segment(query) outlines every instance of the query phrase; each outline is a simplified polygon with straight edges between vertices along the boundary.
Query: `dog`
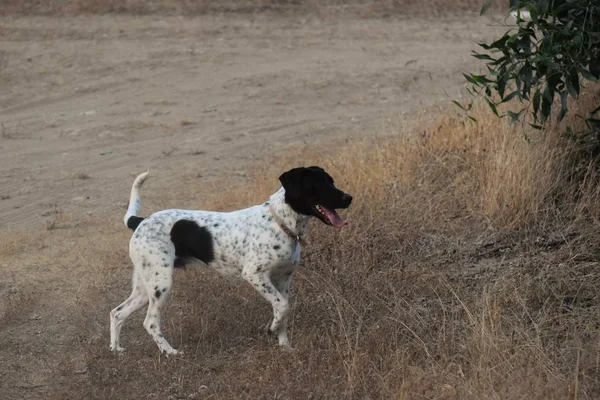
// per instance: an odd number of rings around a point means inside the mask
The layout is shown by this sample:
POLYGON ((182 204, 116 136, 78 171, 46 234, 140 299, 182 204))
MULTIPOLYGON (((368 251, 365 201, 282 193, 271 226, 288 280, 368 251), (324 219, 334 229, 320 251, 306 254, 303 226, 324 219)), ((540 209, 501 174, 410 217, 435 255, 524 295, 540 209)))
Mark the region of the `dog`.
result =
POLYGON ((148 304, 147 313, 143 325, 158 346, 160 352, 171 356, 179 353, 171 346, 161 332, 161 314, 172 289, 174 268, 198 261, 224 275, 240 277, 252 285, 273 307, 273 318, 267 331, 277 336, 279 346, 289 346, 287 321, 290 310, 290 287, 293 273, 299 263, 303 238, 310 218, 315 217, 327 225, 341 229, 346 223, 335 210, 348 208, 352 201, 352 196, 337 188, 331 176, 319 166, 292 168, 279 177, 282 187, 262 204, 231 212, 171 209, 157 212, 146 218, 137 216, 141 203, 140 189, 149 173, 141 173, 133 182, 128 209, 124 217, 124 224, 134 232, 129 243, 129 253, 133 264, 132 291, 131 296, 110 312, 110 350, 118 352, 124 351, 120 344, 120 332, 127 316, 148 304))

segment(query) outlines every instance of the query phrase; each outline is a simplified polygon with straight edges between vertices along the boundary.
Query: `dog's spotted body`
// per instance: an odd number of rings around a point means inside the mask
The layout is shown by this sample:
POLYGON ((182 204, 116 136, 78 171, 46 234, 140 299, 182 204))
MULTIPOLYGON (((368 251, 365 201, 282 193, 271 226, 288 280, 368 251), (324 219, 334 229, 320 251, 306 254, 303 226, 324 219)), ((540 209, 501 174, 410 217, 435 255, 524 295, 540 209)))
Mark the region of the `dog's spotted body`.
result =
POLYGON ((249 208, 227 213, 206 211, 170 209, 158 212, 144 219, 137 215, 141 202, 139 191, 148 174, 140 174, 133 183, 129 207, 124 219, 125 225, 134 231, 129 248, 133 267, 133 290, 131 296, 111 312, 111 351, 122 351, 119 340, 121 327, 129 314, 149 304, 144 326, 157 344, 160 351, 169 354, 177 354, 161 333, 161 312, 172 289, 174 268, 198 260, 224 275, 239 276, 251 284, 273 307, 273 319, 268 330, 277 335, 280 346, 288 346, 287 319, 289 312, 289 298, 292 275, 300 259, 300 242, 311 216, 315 216, 325 223, 340 228, 346 224, 334 210, 350 206, 352 197, 335 187, 333 180, 321 167, 294 168, 280 176, 282 188, 270 197, 269 201, 249 208))

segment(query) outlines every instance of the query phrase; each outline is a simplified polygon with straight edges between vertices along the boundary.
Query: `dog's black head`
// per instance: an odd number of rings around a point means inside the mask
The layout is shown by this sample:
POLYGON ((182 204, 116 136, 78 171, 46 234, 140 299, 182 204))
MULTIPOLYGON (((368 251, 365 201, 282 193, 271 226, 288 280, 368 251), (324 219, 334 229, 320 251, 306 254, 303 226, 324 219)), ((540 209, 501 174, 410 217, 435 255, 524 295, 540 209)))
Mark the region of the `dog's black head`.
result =
POLYGON ((279 178, 285 190, 285 202, 291 206, 293 210, 301 214, 315 216, 326 224, 339 228, 343 227, 345 224, 344 220, 338 215, 335 209, 344 209, 349 207, 352 200, 352 196, 336 188, 333 179, 321 168, 316 166, 312 166, 307 168, 303 167, 292 169, 282 174, 279 178))

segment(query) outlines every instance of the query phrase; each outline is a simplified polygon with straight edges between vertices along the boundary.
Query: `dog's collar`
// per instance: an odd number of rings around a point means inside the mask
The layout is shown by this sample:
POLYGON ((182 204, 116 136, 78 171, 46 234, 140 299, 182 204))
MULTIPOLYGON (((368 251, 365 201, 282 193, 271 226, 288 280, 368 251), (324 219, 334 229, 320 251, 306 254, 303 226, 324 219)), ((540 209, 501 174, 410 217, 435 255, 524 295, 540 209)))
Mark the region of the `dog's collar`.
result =
POLYGON ((306 246, 306 242, 301 236, 294 233, 285 223, 277 213, 276 213, 271 204, 269 204, 269 210, 275 221, 284 232, 293 239, 296 243, 300 243, 302 246, 306 246))

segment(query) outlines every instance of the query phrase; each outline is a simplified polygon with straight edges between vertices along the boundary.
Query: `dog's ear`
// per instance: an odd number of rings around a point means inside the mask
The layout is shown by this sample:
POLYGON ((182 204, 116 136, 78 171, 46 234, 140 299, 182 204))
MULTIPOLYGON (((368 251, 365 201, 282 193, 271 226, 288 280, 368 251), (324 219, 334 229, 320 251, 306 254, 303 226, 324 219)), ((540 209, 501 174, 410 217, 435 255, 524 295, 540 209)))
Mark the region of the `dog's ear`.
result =
POLYGON ((295 168, 283 173, 279 178, 280 181, 286 192, 286 196, 292 199, 296 199, 300 197, 302 193, 303 177, 305 168, 301 167, 299 168, 295 168))
POLYGON ((312 172, 323 173, 325 174, 326 173, 324 169, 322 167, 316 166, 312 166, 305 168, 312 171, 312 172))

